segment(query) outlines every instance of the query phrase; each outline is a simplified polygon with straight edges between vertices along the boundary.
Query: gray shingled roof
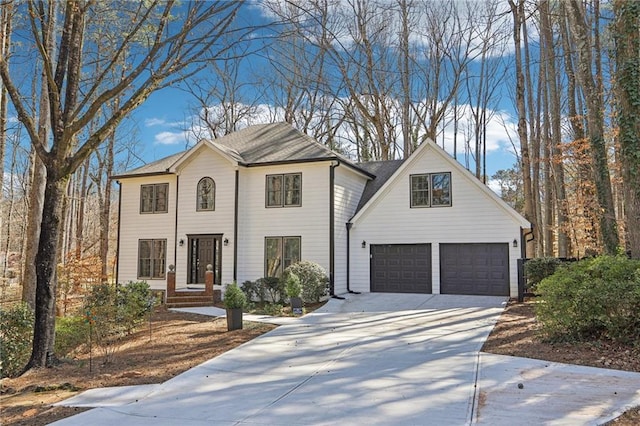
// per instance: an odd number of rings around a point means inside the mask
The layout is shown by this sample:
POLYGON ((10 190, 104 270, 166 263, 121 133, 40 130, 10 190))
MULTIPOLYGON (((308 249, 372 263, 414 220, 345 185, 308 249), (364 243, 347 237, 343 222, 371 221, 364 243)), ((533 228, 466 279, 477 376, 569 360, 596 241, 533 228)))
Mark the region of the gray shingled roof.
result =
MULTIPOLYGON (((251 126, 214 140, 210 142, 235 160, 244 165, 254 165, 284 162, 339 159, 357 168, 352 162, 329 149, 316 141, 311 137, 297 130, 287 123, 271 123, 251 126)), ((116 177, 123 177, 166 172, 185 152, 181 152, 146 165, 126 172, 116 177)))
POLYGON ((357 208, 356 213, 363 207, 384 184, 396 171, 402 164, 405 160, 390 160, 388 161, 375 161, 362 163, 358 163, 357 166, 371 174, 376 176, 375 179, 368 181, 366 185, 357 208))

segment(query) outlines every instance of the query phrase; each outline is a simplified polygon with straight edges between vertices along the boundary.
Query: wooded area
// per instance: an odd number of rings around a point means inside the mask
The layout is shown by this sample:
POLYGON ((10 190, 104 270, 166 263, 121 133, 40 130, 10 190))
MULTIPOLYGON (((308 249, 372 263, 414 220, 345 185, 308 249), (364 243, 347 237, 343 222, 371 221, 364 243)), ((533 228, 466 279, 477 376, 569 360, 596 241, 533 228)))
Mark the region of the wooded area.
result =
POLYGON ((527 256, 585 257, 593 254, 627 252, 640 259, 640 1, 560 0, 425 1, 421 0, 321 0, 242 2, 2 1, 0 21, 0 155, 2 192, 0 234, 0 263, 3 281, 22 283, 22 299, 36 309, 36 329, 31 367, 45 365, 51 349, 56 298, 72 287, 104 281, 113 276, 118 192, 109 176, 141 163, 137 153, 147 141, 139 141, 129 117, 153 92, 168 86, 181 87, 193 97, 192 125, 188 129, 195 138, 215 138, 259 121, 285 121, 356 161, 405 158, 426 138, 434 139, 484 183, 493 182, 501 189, 502 197, 531 221, 535 238, 527 245, 527 256), (497 128, 513 136, 514 166, 487 177, 486 158, 497 128), (263 16, 254 22, 246 18, 252 14, 263 16))

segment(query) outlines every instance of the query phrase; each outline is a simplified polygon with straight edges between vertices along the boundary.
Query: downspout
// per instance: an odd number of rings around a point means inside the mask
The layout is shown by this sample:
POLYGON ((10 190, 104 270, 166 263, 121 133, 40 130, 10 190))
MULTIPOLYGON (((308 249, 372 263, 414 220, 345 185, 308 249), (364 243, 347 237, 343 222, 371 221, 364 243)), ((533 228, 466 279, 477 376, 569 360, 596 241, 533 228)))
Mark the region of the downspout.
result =
POLYGON ((353 224, 352 222, 347 222, 346 225, 346 245, 347 243, 346 260, 347 264, 346 269, 346 282, 347 292, 353 294, 360 294, 360 292, 352 291, 350 288, 350 230, 353 224))
POLYGON ((178 232, 178 216, 179 208, 178 210, 179 193, 178 188, 179 190, 179 175, 176 175, 176 189, 175 210, 175 214, 174 237, 174 259, 173 263, 176 272, 178 270, 177 266, 177 262, 178 232))
POLYGON ((334 278, 335 268, 335 186, 334 188, 335 180, 335 168, 340 167, 340 162, 338 159, 334 165, 333 162, 330 166, 329 211, 329 274, 330 296, 337 299, 344 299, 344 297, 338 296, 335 293, 335 282, 334 278))
POLYGON ((535 239, 534 226, 536 226, 532 223, 529 231, 522 233, 523 229, 521 226, 521 256, 523 259, 527 258, 526 248, 527 244, 535 239), (529 235, 531 235, 531 238, 526 239, 524 238, 529 235))
POLYGON ((120 247, 121 225, 121 217, 122 195, 121 181, 115 181, 118 185, 118 219, 117 234, 116 251, 115 256, 116 260, 115 275, 115 283, 117 284, 119 281, 119 259, 120 247))
POLYGON ((234 222, 234 227, 233 236, 234 234, 233 248, 234 252, 233 257, 233 282, 237 282, 237 273, 238 239, 238 224, 239 208, 238 204, 239 196, 239 171, 237 168, 235 171, 235 191, 234 222))

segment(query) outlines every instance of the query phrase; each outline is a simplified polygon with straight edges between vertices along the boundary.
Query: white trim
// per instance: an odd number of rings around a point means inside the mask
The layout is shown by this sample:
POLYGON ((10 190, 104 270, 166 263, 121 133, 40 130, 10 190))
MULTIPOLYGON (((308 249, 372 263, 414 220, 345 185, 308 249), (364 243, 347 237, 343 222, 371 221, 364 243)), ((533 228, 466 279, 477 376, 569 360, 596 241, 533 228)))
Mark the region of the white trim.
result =
POLYGON ((206 139, 202 139, 195 145, 187 151, 168 168, 168 172, 177 173, 178 169, 184 166, 198 151, 204 147, 207 147, 221 156, 234 166, 237 166, 241 161, 241 157, 236 153, 231 153, 221 147, 220 145, 206 139), (239 158, 234 158, 236 156, 239 158))

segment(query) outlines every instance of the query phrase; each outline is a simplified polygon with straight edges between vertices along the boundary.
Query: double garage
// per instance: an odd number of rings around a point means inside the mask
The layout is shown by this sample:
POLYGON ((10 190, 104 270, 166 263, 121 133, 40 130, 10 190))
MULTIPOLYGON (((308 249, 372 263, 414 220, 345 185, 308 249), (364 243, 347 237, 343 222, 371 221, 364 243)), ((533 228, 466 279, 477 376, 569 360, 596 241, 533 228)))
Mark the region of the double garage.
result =
MULTIPOLYGON (((505 243, 441 243, 437 245, 439 252, 440 294, 509 296, 509 245, 505 243)), ((370 283, 372 292, 417 293, 432 293, 432 244, 371 244, 370 249, 370 283)))

